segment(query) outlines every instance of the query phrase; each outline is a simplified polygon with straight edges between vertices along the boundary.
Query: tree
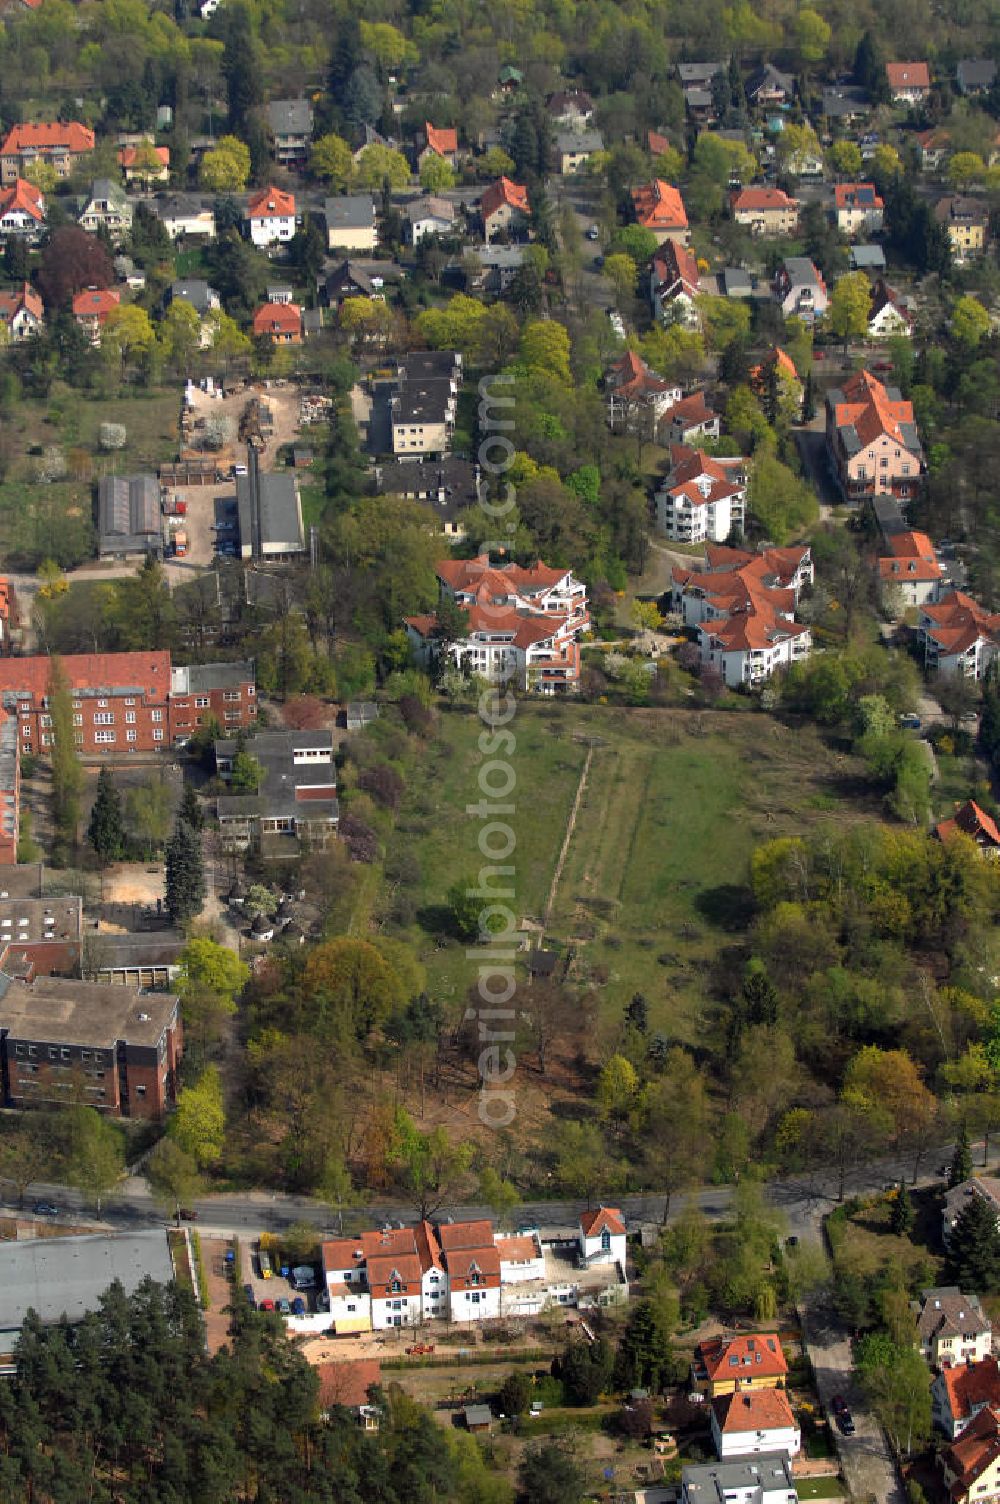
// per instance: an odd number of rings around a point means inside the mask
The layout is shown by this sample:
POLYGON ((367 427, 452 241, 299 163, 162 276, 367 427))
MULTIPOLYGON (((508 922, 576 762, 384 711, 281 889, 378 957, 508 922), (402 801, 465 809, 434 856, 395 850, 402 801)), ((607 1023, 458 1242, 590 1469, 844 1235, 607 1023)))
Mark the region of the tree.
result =
POLYGON ((635 1068, 628 1059, 617 1053, 610 1058, 600 1072, 597 1088, 597 1100, 601 1116, 619 1129, 623 1126, 636 1105, 639 1083, 635 1068))
POLYGON ((800 56, 805 64, 812 65, 820 62, 825 54, 831 39, 831 28, 827 21, 814 9, 806 7, 801 9, 795 19, 794 28, 796 43, 800 56))
POLYGON ((104 1195, 121 1179, 125 1169, 124 1138, 120 1127, 91 1107, 75 1106, 66 1109, 66 1119, 63 1125, 67 1147, 67 1175, 70 1183, 92 1198, 99 1216, 104 1195))
POLYGON ((101 337, 102 348, 119 355, 123 372, 131 357, 142 356, 151 350, 155 341, 155 332, 148 314, 145 309, 136 304, 120 304, 109 311, 101 337))
POLYGON ((643 1299, 632 1307, 619 1345, 615 1371, 616 1386, 623 1389, 642 1387, 658 1392, 670 1378, 673 1362, 671 1336, 665 1321, 665 1313, 658 1303, 650 1299, 643 1299))
POLYGON ((419 176, 421 187, 426 191, 433 194, 440 194, 452 188, 455 182, 455 172, 450 162, 436 154, 427 154, 420 166, 419 176))
POLYGON ((76 744, 71 690, 60 660, 54 656, 51 660, 48 692, 49 712, 51 719, 51 769, 53 812, 56 827, 62 839, 74 846, 77 839, 84 776, 76 744))
POLYGON ((176 1111, 170 1120, 168 1131, 172 1139, 199 1169, 217 1162, 222 1157, 225 1135, 225 1116, 221 1075, 217 1067, 211 1064, 203 1072, 196 1084, 182 1088, 178 1095, 176 1111))
POLYGON ((356 166, 356 182, 361 189, 380 190, 387 182, 392 193, 400 192, 409 185, 411 174, 409 164, 401 152, 379 144, 374 144, 361 149, 356 166))
POLYGON ((200 835, 182 820, 178 819, 166 851, 165 876, 167 910, 174 921, 183 924, 201 912, 205 902, 206 888, 201 840, 200 835))
POLYGON ((570 363, 570 341, 567 329, 555 320, 528 322, 522 331, 520 357, 530 372, 548 372, 569 386, 571 380, 570 363))
POLYGON ((948 1185, 950 1190, 972 1178, 972 1161, 968 1130, 964 1122, 960 1125, 948 1174, 948 1185))
POLYGON ((345 192, 352 182, 354 174, 353 154, 349 144, 341 137, 332 132, 320 137, 314 142, 310 158, 310 171, 312 175, 328 183, 337 192, 345 192))
POLYGON ((516 1208, 521 1204, 521 1195, 511 1180, 504 1178, 490 1165, 481 1173, 478 1191, 479 1198, 489 1206, 501 1227, 507 1224, 516 1208))
POLYGON ((321 1036, 363 1040, 404 1002, 404 989, 400 975, 370 942, 347 937, 341 937, 315 946, 306 957, 300 980, 302 997, 308 1008, 310 1027, 321 1036))
POLYGON ((890 1227, 893 1234, 904 1237, 908 1236, 912 1229, 914 1222, 915 1214, 911 1195, 905 1184, 901 1183, 894 1196, 890 1216, 890 1227))
POLYGON ((929 1438, 931 1430, 931 1394, 927 1379, 926 1364, 914 1346, 899 1346, 885 1333, 870 1333, 861 1339, 856 1350, 856 1368, 860 1382, 897 1453, 908 1456, 929 1438))
POLYGON ((76 225, 64 225, 54 230, 42 254, 38 283, 46 303, 50 308, 60 308, 69 305, 76 293, 88 287, 102 288, 114 285, 114 272, 111 256, 103 243, 76 225))
POLYGON ((969 1197, 959 1214, 951 1231, 948 1249, 948 1264, 955 1283, 961 1288, 976 1291, 993 1291, 1000 1282, 1000 1239, 995 1210, 989 1201, 980 1195, 976 1194, 969 1197))
POLYGON ((235 1013, 237 998, 249 978, 249 969, 230 948, 205 937, 197 937, 188 941, 179 957, 180 974, 175 988, 181 999, 185 1028, 192 1036, 205 1046, 217 1036, 223 1020, 235 1013))
POLYGON ((619 304, 624 304, 635 296, 637 276, 637 265, 630 255, 622 253, 608 255, 604 264, 604 275, 612 282, 619 304))
POLYGON ((870 283, 866 274, 862 271, 845 274, 838 279, 831 293, 827 315, 829 326, 833 333, 843 339, 845 351, 851 338, 862 338, 867 333, 871 295, 870 283))
POLYGON ((99 773, 96 795, 87 834, 87 840, 93 848, 102 866, 121 859, 125 854, 126 840, 121 798, 110 771, 107 767, 102 767, 99 773))
POLYGON ((125 810, 128 825, 135 836, 143 845, 148 860, 161 848, 170 830, 172 795, 170 786, 162 775, 154 775, 148 783, 137 785, 129 789, 125 801, 125 810))
POLYGON ((862 170, 862 158, 860 148, 855 142, 847 140, 834 141, 829 151, 830 164, 837 175, 850 180, 857 180, 862 170))
POLYGON ((947 168, 949 181, 957 188, 966 188, 975 182, 982 182, 987 171, 983 159, 978 153, 971 151, 958 151, 950 158, 947 168))
POLYGON ((216 147, 204 152, 199 169, 199 181, 202 187, 216 193, 240 192, 245 189, 250 175, 251 161, 249 148, 238 137, 228 135, 221 137, 216 147))
POLYGON ((251 114, 262 102, 262 74, 261 61, 253 39, 251 18, 246 7, 240 5, 226 8, 226 26, 222 70, 226 83, 229 125, 234 130, 244 129, 251 114))
POLYGON ((243 747, 239 747, 233 757, 230 780, 230 789, 235 794, 257 795, 263 778, 263 769, 259 761, 243 747))
POLYGON ((200 831, 204 825, 204 814, 193 783, 185 780, 178 810, 179 817, 183 820, 195 831, 200 831))
POLYGON ((958 298, 952 310, 950 326, 952 336, 966 351, 970 351, 980 344, 990 330, 990 316, 981 302, 969 293, 958 298))
POLYGON ((29 1185, 54 1173, 55 1157, 54 1148, 49 1135, 42 1131, 37 1119, 32 1122, 30 1131, 24 1128, 16 1128, 0 1137, 0 1180, 10 1181, 16 1189, 19 1208, 23 1206, 25 1194, 29 1185))
POLYGON ((551 1440, 539 1443, 526 1451, 519 1466, 518 1475, 519 1497, 534 1504, 577 1504, 584 1495, 586 1477, 567 1444, 551 1440))
POLYGON ((654 1183, 665 1195, 663 1220, 666 1224, 673 1194, 698 1179, 706 1163, 710 1145, 708 1099, 704 1078, 688 1051, 676 1046, 670 1051, 662 1075, 649 1085, 644 1102, 644 1143, 654 1183))
POLYGON ((500 1388, 499 1399, 503 1414, 507 1416, 516 1416, 524 1414, 529 1408, 533 1391, 533 1385, 530 1376, 523 1370, 517 1369, 508 1374, 500 1388))
POLYGON ((404 1109, 398 1109, 394 1117, 392 1142, 389 1153, 389 1163, 393 1166, 399 1186, 411 1199, 419 1219, 424 1220, 435 1215, 446 1201, 459 1196, 472 1161, 472 1146, 467 1143, 452 1144, 445 1129, 440 1127, 424 1132, 418 1130, 412 1118, 404 1109))
POLYGON ((585 1406, 595 1405, 610 1381, 614 1363, 614 1351, 603 1339, 592 1343, 581 1338, 568 1343, 560 1359, 560 1375, 570 1404, 585 1406))
POLYGON ((145 1162, 144 1171, 154 1197, 171 1211, 179 1225, 182 1207, 190 1205, 200 1192, 202 1183, 195 1158, 174 1139, 168 1136, 162 1139, 154 1148, 145 1162))
POLYGON ((189 371, 192 361, 200 348, 202 324, 199 314, 191 304, 181 299, 173 300, 159 326, 159 340, 166 360, 178 371, 185 374, 189 371))
POLYGON ((749 509, 764 535, 779 545, 800 534, 815 523, 819 514, 817 498, 812 488, 774 456, 765 452, 755 457, 748 495, 749 509))

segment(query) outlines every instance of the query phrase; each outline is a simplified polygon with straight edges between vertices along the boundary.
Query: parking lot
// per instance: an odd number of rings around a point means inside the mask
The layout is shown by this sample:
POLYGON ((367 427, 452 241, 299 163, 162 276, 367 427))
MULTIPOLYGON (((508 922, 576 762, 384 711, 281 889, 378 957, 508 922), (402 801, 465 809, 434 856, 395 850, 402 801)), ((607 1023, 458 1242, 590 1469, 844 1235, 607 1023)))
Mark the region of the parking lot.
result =
MULTIPOLYGON (((297 1288, 292 1278, 290 1269, 287 1277, 281 1272, 287 1265, 275 1266, 272 1275, 265 1279, 261 1273, 260 1255, 256 1249, 247 1249, 244 1254, 243 1284, 252 1292, 254 1303, 258 1308, 271 1309, 267 1302, 272 1302, 274 1308, 284 1315, 312 1315, 323 1308, 316 1303, 321 1293, 321 1280, 316 1268, 311 1268, 314 1285, 310 1288, 297 1288)), ((297 1266, 303 1268, 312 1266, 297 1266)))

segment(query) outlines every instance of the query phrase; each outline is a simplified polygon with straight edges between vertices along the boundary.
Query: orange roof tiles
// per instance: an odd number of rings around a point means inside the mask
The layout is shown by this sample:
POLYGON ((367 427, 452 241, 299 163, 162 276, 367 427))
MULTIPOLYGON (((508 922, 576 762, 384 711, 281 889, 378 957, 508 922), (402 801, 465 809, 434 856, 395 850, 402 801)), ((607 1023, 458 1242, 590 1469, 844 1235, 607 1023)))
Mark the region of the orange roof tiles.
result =
POLYGON ((961 833, 969 836, 980 844, 1000 849, 1000 832, 995 821, 974 801, 970 799, 957 810, 954 817, 938 823, 934 830, 941 841, 955 834, 961 833))
POLYGON ((677 402, 664 413, 661 422, 667 425, 677 421, 690 426, 697 426, 712 422, 718 418, 718 414, 708 406, 703 392, 698 391, 677 402))
POLYGON ((93 130, 75 121, 65 122, 29 123, 12 126, 0 147, 0 156, 13 155, 26 151, 33 153, 45 153, 65 150, 77 154, 93 150, 95 145, 95 135, 93 130))
POLYGON ((660 281, 661 286, 671 287, 678 282, 693 296, 700 292, 700 275, 696 256, 688 248, 678 244, 672 240, 667 240, 657 249, 652 259, 652 269, 660 281))
POLYGON ((490 1245, 466 1250, 448 1251, 447 1258, 449 1288, 453 1292, 489 1288, 499 1288, 501 1281, 500 1256, 491 1239, 490 1245))
POLYGON ((936 603, 921 607, 921 629, 949 655, 966 652, 979 638, 1000 640, 1000 615, 990 615, 979 603, 961 591, 952 591, 936 603))
POLYGON ((44 218, 43 196, 40 190, 30 182, 19 177, 13 185, 0 193, 0 218, 11 212, 21 211, 40 222, 44 218))
POLYGON ((517 212, 529 214, 527 188, 502 175, 499 180, 487 186, 481 196, 481 211, 484 218, 489 218, 500 208, 505 205, 517 212))
POLYGON ((425 132, 427 147, 442 157, 456 154, 458 147, 458 134, 456 128, 436 128, 429 122, 425 122, 425 132))
POLYGON ((0 319, 6 322, 11 321, 21 308, 25 309, 40 320, 44 314, 44 306, 41 296, 25 281, 19 288, 9 291, 0 291, 0 319))
POLYGON ((787 195, 782 189, 767 187, 747 187, 732 195, 731 203, 734 212, 753 211, 782 211, 797 210, 799 206, 797 200, 787 195))
POLYGON ((580 1216, 580 1224, 586 1238, 598 1236, 606 1229, 614 1236, 625 1236, 626 1228, 621 1211, 617 1208, 600 1206, 598 1209, 585 1212, 580 1216))
POLYGON ((483 596, 484 592, 492 592, 492 599, 505 598, 514 593, 533 594, 552 587, 565 577, 567 570, 547 566, 538 561, 528 567, 515 564, 493 565, 487 552, 469 560, 442 560, 436 566, 437 577, 456 593, 483 596))
POLYGON ((118 156, 119 164, 124 168, 134 167, 142 152, 143 159, 147 159, 150 151, 161 166, 169 166, 170 160, 170 148, 163 146, 157 147, 148 142, 142 146, 126 146, 120 149, 118 156))
POLYGON ((957 1500, 966 1497, 976 1482, 990 1466, 1000 1458, 1000 1421, 989 1407, 982 1409, 962 1435, 947 1448, 943 1457, 950 1471, 957 1476, 952 1486, 952 1497, 957 1500))
POLYGON ((249 219, 283 218, 294 217, 297 208, 294 194, 269 186, 251 196, 248 203, 247 214, 249 219))
POLYGON ((116 289, 103 289, 89 288, 75 295, 72 302, 72 311, 75 318, 96 318, 101 325, 105 322, 111 310, 120 304, 120 292, 116 289))
POLYGON ((834 417, 838 428, 853 426, 857 434, 862 448, 866 448, 884 433, 903 447, 909 447, 901 429, 902 424, 915 425, 912 402, 890 399, 885 387, 866 369, 853 374, 844 384, 841 390, 844 401, 836 404, 834 417))
POLYGON ((656 179, 631 191, 636 221, 645 227, 656 230, 687 230, 688 220, 681 196, 676 187, 661 179, 656 179))
POLYGON ((750 1431, 795 1428, 795 1417, 784 1391, 777 1389, 761 1389, 737 1392, 714 1399, 713 1405, 720 1431, 727 1436, 750 1431))
POLYGON ((287 304, 265 303, 255 310, 253 318, 253 333, 257 335, 278 333, 283 334, 301 334, 301 310, 297 305, 287 304))
POLYGON ((483 1220, 442 1224, 439 1229, 440 1244, 446 1254, 463 1249, 493 1248, 493 1225, 489 1220, 483 1220))
POLYGON ((661 133, 650 129, 647 133, 647 147, 652 156, 661 156, 671 149, 668 137, 661 133))
POLYGON ((886 73, 890 88, 895 90, 914 89, 929 90, 931 81, 928 62, 913 62, 909 63, 891 62, 886 64, 886 73))
POLYGON ((711 1380, 781 1377, 787 1373, 787 1365, 777 1333, 730 1337, 722 1336, 699 1343, 695 1350, 695 1359, 701 1363, 711 1380))
POLYGON ((627 397, 638 397, 646 393, 670 391, 670 384, 655 374, 635 351, 630 350, 611 365, 605 379, 605 386, 620 396, 627 397))
POLYGON ((538 1256, 538 1250, 534 1238, 528 1235, 500 1237, 495 1243, 501 1262, 521 1263, 530 1261, 538 1256))
POLYGON ((876 193, 874 183, 842 183, 835 185, 835 206, 839 209, 884 209, 884 200, 876 193), (859 202, 858 193, 863 193, 864 197, 859 202))
MULTIPOLYGON (((148 652, 66 655, 59 660, 70 690, 96 690, 104 688, 115 691, 134 687, 154 701, 166 700, 170 686, 170 653, 166 649, 148 652)), ((53 659, 43 655, 0 659, 0 694, 14 692, 30 695, 36 704, 48 693, 53 659)))
POLYGON ((969 1417, 975 1409, 988 1405, 1000 1411, 1000 1365, 996 1357, 991 1356, 976 1363, 942 1369, 940 1377, 947 1392, 949 1407, 953 1419, 959 1420, 969 1417))

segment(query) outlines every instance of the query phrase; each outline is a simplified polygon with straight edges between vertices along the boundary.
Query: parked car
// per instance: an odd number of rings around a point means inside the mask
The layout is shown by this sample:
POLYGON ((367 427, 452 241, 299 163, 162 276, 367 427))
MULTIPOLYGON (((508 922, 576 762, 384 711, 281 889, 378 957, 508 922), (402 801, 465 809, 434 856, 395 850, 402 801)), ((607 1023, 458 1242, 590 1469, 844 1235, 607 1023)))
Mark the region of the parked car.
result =
POLYGON ((290 1301, 286 1298, 282 1297, 277 1299, 276 1304, 277 1311, 284 1316, 289 1316, 292 1312, 292 1307, 290 1301))
POLYGON ((296 1316, 302 1316, 306 1314, 307 1310, 306 1303, 302 1297, 298 1296, 293 1299, 291 1303, 292 1314, 296 1316))
POLYGON ((191 1208, 182 1208, 179 1209, 180 1220, 191 1221, 197 1220, 198 1212, 191 1208))
POLYGON ((295 1266, 291 1272, 291 1283, 296 1290, 308 1290, 316 1287, 317 1281, 315 1269, 311 1266, 295 1266))
POLYGON ((919 730, 922 724, 919 716, 912 713, 904 713, 899 716, 899 722, 901 726, 906 729, 910 729, 919 730))
POLYGON ((599 228, 596 224, 592 224, 586 231, 588 240, 593 241, 598 241, 600 233, 599 228))
POLYGON ((256 1309, 256 1304, 253 1287, 250 1283, 246 1283, 243 1287, 244 1294, 251 1309, 256 1309))
POLYGON ((55 1216, 59 1214, 59 1207, 55 1204, 49 1201, 39 1200, 34 1203, 32 1210, 35 1215, 44 1216, 55 1216))
POLYGON ((263 1299, 259 1305, 259 1310, 273 1312, 275 1309, 275 1301, 272 1299, 263 1299))
POLYGON ((843 1435, 850 1436, 855 1433, 855 1425, 852 1417, 849 1411, 845 1409, 840 1412, 837 1417, 837 1423, 843 1435))

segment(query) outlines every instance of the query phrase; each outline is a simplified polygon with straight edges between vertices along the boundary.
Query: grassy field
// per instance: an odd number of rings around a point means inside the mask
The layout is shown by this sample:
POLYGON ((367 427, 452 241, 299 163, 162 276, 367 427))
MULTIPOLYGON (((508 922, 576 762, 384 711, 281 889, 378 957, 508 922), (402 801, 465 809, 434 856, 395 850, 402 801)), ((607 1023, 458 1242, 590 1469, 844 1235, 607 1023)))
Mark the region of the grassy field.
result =
MULTIPOLYGON (((707 993, 706 975, 727 937, 743 932, 749 915, 749 857, 756 844, 830 820, 856 819, 878 812, 858 799, 854 760, 831 751, 812 727, 789 728, 764 715, 684 710, 622 710, 521 704, 512 725, 518 745, 510 760, 515 773, 515 909, 519 917, 542 918, 588 749, 593 755, 547 930, 547 942, 572 953, 568 977, 576 984, 595 987, 615 1015, 637 989, 648 997, 651 1027, 691 1041, 698 1037, 707 993)), ((425 778, 415 781, 396 836, 418 865, 423 924, 429 930, 451 884, 474 874, 482 863, 476 846, 481 822, 464 808, 476 802, 480 723, 470 709, 447 714, 425 778)), ((473 980, 473 967, 458 944, 425 945, 424 960, 439 995, 456 995, 473 980)))

